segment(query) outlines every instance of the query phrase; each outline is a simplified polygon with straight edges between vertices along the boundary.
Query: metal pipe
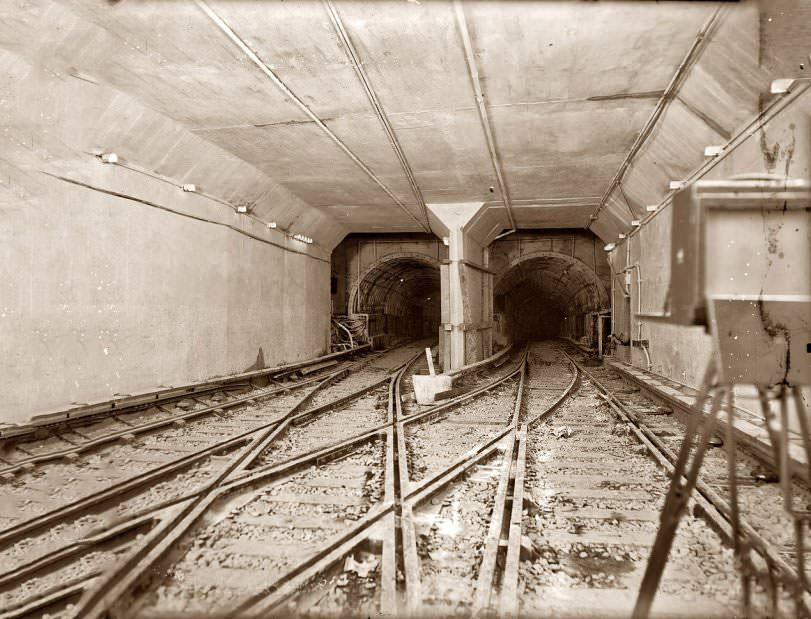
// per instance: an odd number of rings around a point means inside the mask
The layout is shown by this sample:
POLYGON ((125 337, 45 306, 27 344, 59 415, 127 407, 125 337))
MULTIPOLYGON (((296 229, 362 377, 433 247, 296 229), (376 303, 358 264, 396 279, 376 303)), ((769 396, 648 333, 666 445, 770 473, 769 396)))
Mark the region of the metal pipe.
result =
POLYGON ((308 117, 374 182, 393 200, 398 207, 410 217, 426 232, 430 233, 431 229, 420 221, 395 195, 382 181, 339 137, 328 128, 321 118, 314 113, 265 63, 204 0, 195 0, 196 4, 209 18, 273 83, 288 98, 308 117))
POLYGON ((473 88, 481 122, 484 132, 492 164, 499 186, 509 223, 513 232, 516 228, 510 197, 503 175, 502 166, 496 147, 491 124, 484 99, 466 20, 461 0, 454 0, 454 7, 457 24, 461 35, 470 78, 473 88))
POLYGON ((493 240, 498 240, 516 232, 516 228, 512 228, 514 229, 508 230, 497 235, 493 240))
MULTIPOLYGON (((634 338, 633 331, 634 333, 633 316, 633 305, 632 288, 629 281, 628 283, 629 300, 628 307, 629 345, 630 343, 629 354, 629 362, 633 365, 633 346, 634 338)), ((631 257, 630 244, 626 244, 626 255, 625 266, 622 272, 624 274, 629 271, 629 265, 631 257)))
MULTIPOLYGON (((756 116, 724 145, 720 155, 704 162, 683 180, 684 184, 688 185, 700 178, 712 170, 764 125, 769 122, 792 103, 797 100, 810 89, 811 85, 804 86, 787 94, 781 99, 776 99, 770 103, 768 107, 756 116)), ((617 245, 627 241, 636 234, 662 211, 678 190, 670 190, 659 202, 656 209, 648 214, 641 220, 640 225, 635 227, 628 231, 626 239, 617 241, 617 245)))
POLYGON ((587 229, 591 229, 591 227, 613 191, 618 187, 631 162, 644 143, 652 132, 667 106, 676 93, 686 75, 688 70, 697 61, 710 39, 708 35, 717 24, 723 7, 719 5, 709 17, 697 34, 690 48, 678 67, 648 120, 641 130, 624 160, 602 197, 599 205, 593 214, 587 229))
POLYGON ((336 325, 344 330, 349 335, 350 343, 350 348, 354 348, 354 340, 351 331, 345 326, 338 321, 337 320, 333 320, 333 321, 336 325))
POLYGON ((425 219, 426 225, 430 228, 430 223, 426 204, 411 167, 408 162, 391 124, 364 69, 358 53, 352 41, 336 8, 330 0, 323 0, 324 6, 336 32, 356 72, 369 100, 377 115, 401 165, 425 219))

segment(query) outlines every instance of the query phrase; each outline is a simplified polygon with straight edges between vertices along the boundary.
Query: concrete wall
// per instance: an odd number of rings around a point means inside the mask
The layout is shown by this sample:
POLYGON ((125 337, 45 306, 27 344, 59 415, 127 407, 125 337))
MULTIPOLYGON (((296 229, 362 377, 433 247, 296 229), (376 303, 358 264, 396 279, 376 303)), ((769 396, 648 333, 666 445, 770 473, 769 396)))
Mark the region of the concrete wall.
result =
MULTIPOLYGON (((787 174, 796 178, 811 178, 811 91, 796 97, 775 115, 756 125, 753 131, 712 168, 701 175, 701 179, 719 179, 745 173, 787 174)), ((650 340, 650 353, 653 371, 694 386, 698 385, 712 352, 712 340, 701 327, 680 327, 644 320, 634 319, 631 326, 627 309, 629 301, 615 285, 614 302, 614 332, 629 335, 632 328, 634 337, 650 340)), ((669 202, 658 214, 609 255, 615 272, 619 273, 627 264, 640 263, 641 287, 634 270, 631 279, 631 303, 636 314, 640 297, 642 313, 658 313, 663 311, 670 281, 671 214, 669 202)), ((642 368, 647 362, 641 350, 620 347, 620 354, 642 368)), ((746 239, 755 255, 765 238, 746 239)))
MULTIPOLYGON (((777 0, 759 3, 747 2, 728 12, 711 35, 703 52, 687 73, 671 105, 665 111, 624 176, 622 190, 616 189, 592 228, 606 241, 618 243, 609 258, 615 273, 613 332, 649 340, 652 371, 696 387, 712 354, 712 340, 701 327, 681 327, 629 316, 641 307, 642 314, 663 312, 670 282, 671 213, 668 198, 670 180, 720 179, 748 173, 767 173, 802 178, 811 178, 811 96, 798 88, 794 94, 773 96, 768 93, 771 79, 809 76, 807 41, 808 3, 801 0, 777 0), (624 278, 620 273, 627 264, 640 264, 639 284, 635 268, 631 275, 629 299, 623 292, 624 278), (633 232, 619 214, 630 212, 644 223, 640 229, 633 232), (711 160, 704 156, 705 145, 725 145, 722 155, 711 160), (662 208, 649 219, 644 207, 663 203, 662 208), (623 242, 617 236, 619 230, 630 234, 623 242)), ((640 367, 648 366, 643 350, 621 345, 617 354, 640 367)), ((755 253, 763 239, 746 239, 755 253)))
POLYGON ((0 160, 0 372, 0 422, 24 422, 33 415, 127 394, 196 381, 267 365, 308 358, 327 351, 329 332, 329 262, 321 248, 301 244, 220 202, 242 203, 259 202, 317 220, 319 215, 256 170, 113 89, 49 71, 17 55, 0 51, 0 64, 12 94, 0 101, 3 148, 0 160), (183 192, 170 182, 116 165, 103 164, 92 153, 98 149, 117 151, 128 163, 202 186, 217 198, 183 192))
POLYGON ((497 340, 500 344, 529 326, 534 333, 546 335, 557 331, 557 324, 542 325, 561 319, 560 334, 575 337, 590 334, 592 317, 586 316, 596 311, 607 309, 610 286, 610 269, 600 240, 593 233, 583 230, 562 229, 515 233, 493 243, 490 249, 490 266, 495 272, 495 290, 501 304, 497 321, 497 340), (526 315, 527 309, 537 315, 526 315))
MULTIPOLYGON (((587 230, 552 230, 521 231, 494 242, 483 253, 481 247, 472 242, 466 246, 466 258, 481 264, 486 256, 488 268, 496 272, 493 279, 496 286, 510 271, 517 272, 519 263, 523 264, 523 270, 532 270, 532 259, 542 255, 561 255, 566 261, 557 266, 575 263, 579 268, 571 271, 558 269, 548 273, 550 284, 560 289, 558 296, 571 302, 572 307, 577 306, 581 295, 575 294, 582 284, 580 271, 592 272, 608 290, 610 286, 610 272, 601 241, 587 230)), ((396 269, 396 258, 406 256, 422 256, 429 260, 442 262, 447 260, 448 249, 438 238, 428 235, 412 234, 366 235, 357 234, 349 236, 336 247, 332 255, 332 276, 336 278, 336 294, 332 295, 333 314, 346 314, 356 285, 360 278, 375 276, 369 270, 388 261, 396 269)), ((464 318, 471 324, 483 323, 492 312, 493 288, 482 272, 469 268, 465 270, 466 284, 471 292, 481 287, 482 295, 471 294, 470 315, 464 318)), ((496 318, 494 339, 498 345, 504 345, 510 337, 509 326, 503 307, 496 318)), ((575 321, 577 312, 573 309, 571 320, 575 321)), ((449 316, 443 316, 442 322, 450 322, 449 316)), ((472 340, 478 332, 470 331, 472 340)), ((477 343, 471 340, 471 348, 477 343)))
POLYGON ((369 314, 368 330, 375 344, 386 344, 405 337, 435 337, 440 317, 440 260, 447 256, 447 248, 433 235, 417 234, 349 235, 332 253, 331 270, 336 286, 332 299, 333 313, 339 315, 357 313, 369 314))

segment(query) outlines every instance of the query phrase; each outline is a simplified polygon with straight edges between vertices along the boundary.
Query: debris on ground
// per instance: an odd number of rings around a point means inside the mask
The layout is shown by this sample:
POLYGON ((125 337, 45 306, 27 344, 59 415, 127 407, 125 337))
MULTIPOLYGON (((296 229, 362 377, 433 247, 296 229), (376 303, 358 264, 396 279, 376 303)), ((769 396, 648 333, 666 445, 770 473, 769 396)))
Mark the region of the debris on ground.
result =
POLYGON ((573 429, 568 426, 560 426, 552 430, 552 434, 558 439, 565 438, 570 438, 574 433, 573 429))
POLYGON ((362 561, 356 561, 353 555, 348 555, 344 563, 344 572, 354 572, 361 578, 365 578, 377 568, 379 561, 374 555, 369 555, 362 557, 362 561))

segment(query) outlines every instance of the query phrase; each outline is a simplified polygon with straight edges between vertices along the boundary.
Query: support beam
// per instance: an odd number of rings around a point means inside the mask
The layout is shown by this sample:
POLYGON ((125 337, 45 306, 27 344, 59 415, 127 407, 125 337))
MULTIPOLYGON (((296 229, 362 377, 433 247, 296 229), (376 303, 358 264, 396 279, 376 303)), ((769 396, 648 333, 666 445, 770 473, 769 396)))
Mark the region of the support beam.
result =
POLYGON ((482 126, 485 136, 491 161, 497 180, 511 230, 516 228, 509 192, 505 182, 500 158, 496 146, 491 123, 485 103, 482 89, 465 16, 461 0, 454 0, 454 7, 457 23, 462 40, 469 73, 474 92, 482 126))
POLYGON ((449 260, 440 265, 441 293, 441 323, 439 337, 439 347, 443 370, 447 372, 481 360, 492 354, 493 327, 493 306, 492 299, 494 274, 488 267, 489 250, 468 229, 485 208, 482 202, 475 203, 429 204, 428 208, 432 219, 432 226, 437 234, 448 238, 449 260))

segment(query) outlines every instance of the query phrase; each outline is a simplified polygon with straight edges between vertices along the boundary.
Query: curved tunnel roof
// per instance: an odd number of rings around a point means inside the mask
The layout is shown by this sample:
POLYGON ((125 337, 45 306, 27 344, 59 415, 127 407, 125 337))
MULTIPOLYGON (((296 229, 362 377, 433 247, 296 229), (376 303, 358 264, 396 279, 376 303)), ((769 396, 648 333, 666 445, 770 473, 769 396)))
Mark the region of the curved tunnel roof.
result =
POLYGON ((604 285, 592 269, 580 261, 561 255, 544 255, 529 258, 513 266, 498 279, 495 286, 495 295, 512 294, 516 307, 531 297, 543 296, 563 314, 574 313, 585 313, 606 308, 610 302, 604 285))
POLYGON ((362 311, 377 307, 392 309, 400 308, 404 310, 407 306, 422 302, 433 294, 438 294, 440 284, 439 263, 428 258, 414 256, 412 257, 398 257, 382 261, 369 269, 360 281, 352 305, 355 311, 362 311))

